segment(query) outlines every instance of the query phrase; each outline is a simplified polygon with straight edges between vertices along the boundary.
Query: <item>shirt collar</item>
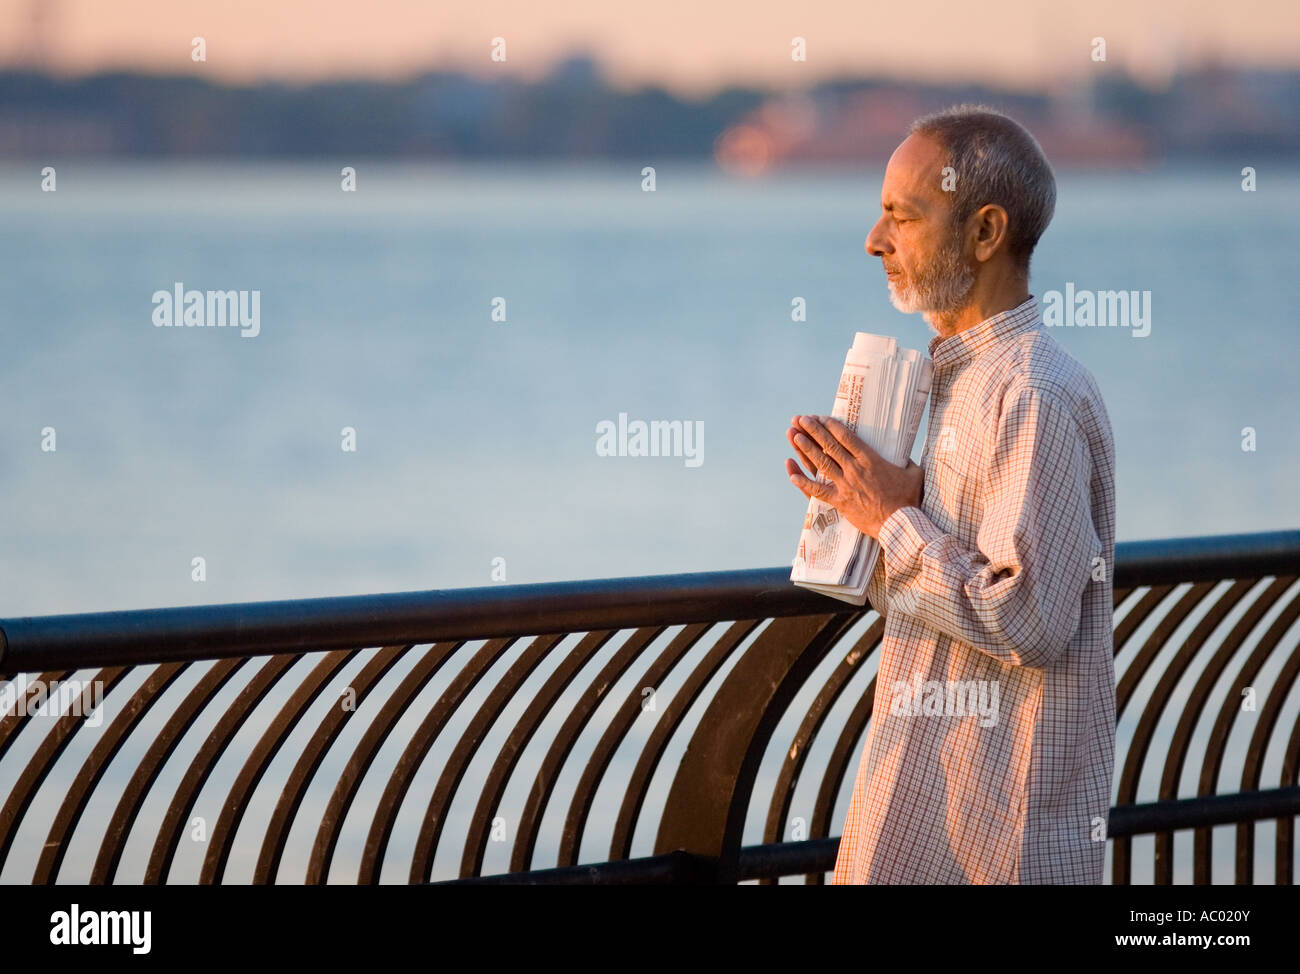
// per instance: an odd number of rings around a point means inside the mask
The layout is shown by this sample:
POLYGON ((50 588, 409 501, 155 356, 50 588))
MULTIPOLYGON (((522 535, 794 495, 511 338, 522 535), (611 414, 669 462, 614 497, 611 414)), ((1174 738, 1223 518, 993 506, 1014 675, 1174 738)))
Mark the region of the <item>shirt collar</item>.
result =
POLYGON ((935 368, 944 370, 973 358, 993 344, 1038 326, 1040 319, 1036 298, 1031 294, 1027 300, 1016 307, 996 314, 975 325, 948 337, 936 336, 929 341, 929 350, 935 368))

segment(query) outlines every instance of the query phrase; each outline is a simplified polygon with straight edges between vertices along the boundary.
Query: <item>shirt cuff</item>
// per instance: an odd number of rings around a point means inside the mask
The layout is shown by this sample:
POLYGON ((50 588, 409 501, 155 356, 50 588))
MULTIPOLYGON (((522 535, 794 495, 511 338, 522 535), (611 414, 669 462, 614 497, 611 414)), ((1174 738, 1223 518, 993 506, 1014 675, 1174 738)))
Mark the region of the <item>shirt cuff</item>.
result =
POLYGON ((921 553, 927 545, 943 537, 943 533, 919 507, 907 506, 895 510, 882 524, 878 539, 885 564, 886 577, 897 577, 915 573, 921 553))

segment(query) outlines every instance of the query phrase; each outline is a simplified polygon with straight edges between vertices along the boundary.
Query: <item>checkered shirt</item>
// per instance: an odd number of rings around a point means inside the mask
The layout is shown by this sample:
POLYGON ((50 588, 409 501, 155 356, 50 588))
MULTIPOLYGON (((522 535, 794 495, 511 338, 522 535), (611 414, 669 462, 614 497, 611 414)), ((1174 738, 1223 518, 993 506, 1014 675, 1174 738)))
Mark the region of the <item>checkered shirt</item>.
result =
POLYGON ((921 463, 925 475, 922 502, 893 512, 880 529, 881 552, 868 591, 869 602, 886 618, 872 713, 834 871, 834 884, 1093 884, 1101 882, 1114 758, 1116 688, 1113 663, 1114 446, 1109 419, 1093 376, 1046 333, 1033 295, 1022 304, 947 338, 936 336, 928 346, 934 364, 928 428, 921 463))

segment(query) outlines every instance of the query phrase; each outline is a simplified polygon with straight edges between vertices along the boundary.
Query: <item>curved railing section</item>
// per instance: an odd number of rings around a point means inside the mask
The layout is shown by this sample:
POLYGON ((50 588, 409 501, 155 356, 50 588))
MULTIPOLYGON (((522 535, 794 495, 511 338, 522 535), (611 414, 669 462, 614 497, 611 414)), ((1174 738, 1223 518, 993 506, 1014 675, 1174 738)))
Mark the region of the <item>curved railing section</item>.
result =
MULTIPOLYGON (((871 714, 882 620, 875 614, 790 585, 786 568, 0 620, 0 783, 0 881, 46 883, 709 882, 826 881, 871 714)), ((1118 544, 1114 580, 1118 727, 1107 871, 1111 882, 1292 882, 1294 819, 1300 812, 1300 531, 1118 544)))

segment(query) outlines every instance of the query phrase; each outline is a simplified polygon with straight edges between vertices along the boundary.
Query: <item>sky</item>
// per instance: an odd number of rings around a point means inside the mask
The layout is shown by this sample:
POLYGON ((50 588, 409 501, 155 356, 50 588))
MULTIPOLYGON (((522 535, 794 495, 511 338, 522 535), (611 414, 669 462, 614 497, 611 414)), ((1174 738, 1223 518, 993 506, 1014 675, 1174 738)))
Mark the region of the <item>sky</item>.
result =
POLYGON ((686 97, 703 96, 729 83, 788 89, 813 85, 830 77, 877 75, 944 81, 972 79, 1019 88, 1067 82, 1096 67, 1091 58, 1094 37, 1105 38, 1106 59, 1159 87, 1176 67, 1211 59, 1231 65, 1300 67, 1300 4, 1293 0, 1235 0, 1231 3, 1165 0, 1091 0, 1082 6, 1050 0, 902 3, 748 0, 655 0, 649 3, 619 3, 608 0, 239 0, 0 0, 0 63, 11 66, 38 64, 65 75, 124 68, 163 73, 195 73, 231 83, 273 79, 300 82, 343 76, 399 79, 430 70, 461 70, 484 78, 506 74, 528 81, 543 76, 558 60, 582 50, 598 60, 612 84, 629 89, 655 83, 686 97), (805 38, 808 60, 798 63, 789 56, 793 37, 805 38), (207 60, 199 64, 191 59, 193 37, 204 37, 207 60), (491 60, 493 37, 505 38, 505 62, 491 60))

